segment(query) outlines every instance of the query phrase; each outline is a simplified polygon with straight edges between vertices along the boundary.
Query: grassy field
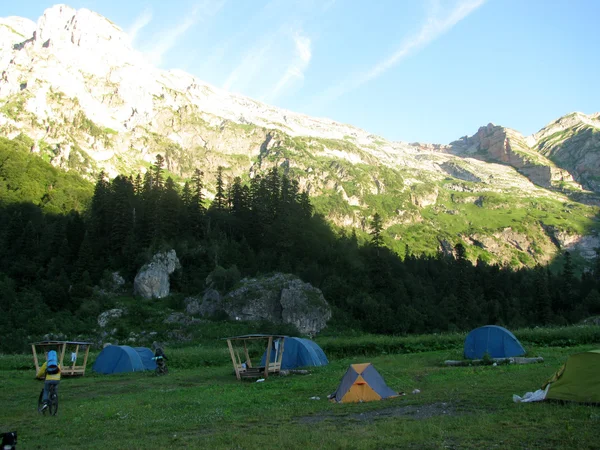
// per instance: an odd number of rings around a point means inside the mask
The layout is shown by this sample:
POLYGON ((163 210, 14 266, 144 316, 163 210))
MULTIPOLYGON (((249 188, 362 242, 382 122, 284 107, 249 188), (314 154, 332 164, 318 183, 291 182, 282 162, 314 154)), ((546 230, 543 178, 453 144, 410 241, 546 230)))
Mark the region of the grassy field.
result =
MULTIPOLYGON (((0 424, 3 431, 18 430, 20 448, 119 448, 206 448, 245 449, 263 448, 294 449, 330 448, 334 449, 429 448, 598 448, 597 437, 600 426, 600 409, 593 406, 551 403, 514 404, 511 396, 538 389, 571 354, 598 346, 588 344, 569 347, 530 347, 528 354, 546 358, 542 364, 445 368, 443 360, 460 358, 460 348, 407 354, 389 354, 366 358, 357 357, 333 359, 329 366, 311 370, 311 375, 272 376, 264 382, 236 381, 229 365, 178 369, 174 360, 169 375, 160 378, 148 373, 102 376, 90 373, 83 378, 63 380, 59 389, 60 407, 57 417, 42 417, 36 411, 37 397, 43 383, 33 380, 33 370, 15 370, 27 356, 0 357, 0 424), (350 363, 368 361, 373 363, 393 389, 407 394, 394 399, 362 404, 332 404, 325 397, 335 390, 350 363)), ((170 355, 172 360, 183 354, 181 349, 170 355)), ((189 349, 184 352, 190 357, 194 350, 189 349)))

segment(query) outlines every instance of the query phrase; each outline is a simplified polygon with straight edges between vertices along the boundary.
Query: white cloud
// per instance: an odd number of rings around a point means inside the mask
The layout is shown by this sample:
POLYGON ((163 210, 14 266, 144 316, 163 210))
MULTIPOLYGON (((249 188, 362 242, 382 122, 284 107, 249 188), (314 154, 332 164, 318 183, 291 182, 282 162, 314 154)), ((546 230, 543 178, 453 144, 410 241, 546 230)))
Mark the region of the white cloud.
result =
POLYGON ((297 32, 293 37, 296 53, 292 61, 288 66, 287 69, 268 96, 268 101, 272 101, 278 96, 296 80, 303 80, 305 71, 308 67, 312 56, 311 47, 311 38, 304 36, 297 32))
POLYGON ((223 85, 224 90, 230 90, 234 89, 242 92, 244 88, 255 76, 260 74, 265 66, 269 63, 269 57, 270 51, 276 40, 275 35, 269 35, 261 41, 261 43, 251 48, 244 56, 239 64, 231 72, 223 85))
POLYGON ((363 73, 357 74, 326 90, 316 99, 316 103, 320 104, 329 102, 349 92, 378 77, 396 65, 410 54, 421 49, 452 28, 459 22, 478 8, 483 5, 486 0, 461 0, 446 16, 440 17, 440 6, 438 1, 434 0, 430 5, 427 18, 419 32, 405 40, 395 52, 363 73))
POLYGON ((132 42, 134 42, 136 38, 138 33, 146 26, 151 22, 152 18, 152 12, 147 9, 138 16, 127 32, 132 42))
POLYGON ((222 8, 226 0, 221 0, 215 3, 207 0, 202 3, 195 6, 193 10, 180 20, 177 24, 172 27, 162 31, 154 39, 155 43, 151 47, 144 52, 152 63, 158 66, 162 61, 163 57, 170 49, 176 45, 181 36, 185 34, 188 30, 200 21, 213 16, 222 8))

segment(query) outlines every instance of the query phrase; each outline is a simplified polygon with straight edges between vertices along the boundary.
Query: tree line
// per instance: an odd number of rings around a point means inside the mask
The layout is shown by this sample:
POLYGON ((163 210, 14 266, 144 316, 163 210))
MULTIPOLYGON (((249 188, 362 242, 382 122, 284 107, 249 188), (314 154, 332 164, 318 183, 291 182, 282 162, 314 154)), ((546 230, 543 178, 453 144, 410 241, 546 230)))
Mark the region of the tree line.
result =
POLYGON ((333 230, 323 217, 314 213, 308 193, 300 189, 298 182, 276 168, 245 181, 238 177, 228 180, 224 168, 218 167, 212 200, 205 198, 205 174, 198 168, 191 179, 181 186, 165 175, 164 160, 161 155, 144 175, 108 177, 103 172, 98 176, 89 206, 80 212, 52 213, 31 202, 0 202, 0 327, 2 331, 2 351, 21 350, 29 338, 49 332, 86 333, 109 300, 94 293, 93 286, 102 286, 111 271, 118 271, 131 283, 137 271, 157 250, 175 249, 183 267, 172 276, 172 291, 199 296, 205 288, 206 277, 215 271, 229 275, 229 281, 220 287, 225 290, 244 276, 257 276, 277 271, 294 274, 321 289, 335 312, 330 325, 333 329, 350 328, 374 333, 395 334, 465 330, 486 324, 499 324, 513 327, 573 323, 600 311, 600 256, 593 269, 576 277, 569 253, 565 253, 565 268, 556 274, 545 267, 517 270, 468 260, 465 247, 458 243, 453 255, 413 255, 408 247, 402 256, 387 249, 379 215, 374 214, 366 240, 347 230, 333 230))

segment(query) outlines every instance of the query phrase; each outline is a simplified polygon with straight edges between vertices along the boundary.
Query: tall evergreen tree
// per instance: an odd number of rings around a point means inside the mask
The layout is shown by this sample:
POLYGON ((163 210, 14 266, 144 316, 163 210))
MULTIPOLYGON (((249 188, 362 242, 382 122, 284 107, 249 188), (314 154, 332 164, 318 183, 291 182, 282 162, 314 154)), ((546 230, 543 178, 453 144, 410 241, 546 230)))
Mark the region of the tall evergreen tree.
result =
POLYGON ((223 211, 225 208, 225 204, 226 200, 225 195, 225 185, 223 175, 223 167, 219 166, 217 170, 216 185, 216 191, 212 206, 215 210, 219 211, 223 211))
POLYGON ((157 154, 155 162, 152 168, 152 172, 153 184, 155 189, 161 191, 164 185, 164 181, 163 177, 164 167, 165 162, 163 156, 159 154, 157 154))
POLYGON ((382 233, 383 225, 382 220, 379 214, 375 213, 371 222, 371 243, 375 248, 379 248, 383 246, 383 242, 382 233))

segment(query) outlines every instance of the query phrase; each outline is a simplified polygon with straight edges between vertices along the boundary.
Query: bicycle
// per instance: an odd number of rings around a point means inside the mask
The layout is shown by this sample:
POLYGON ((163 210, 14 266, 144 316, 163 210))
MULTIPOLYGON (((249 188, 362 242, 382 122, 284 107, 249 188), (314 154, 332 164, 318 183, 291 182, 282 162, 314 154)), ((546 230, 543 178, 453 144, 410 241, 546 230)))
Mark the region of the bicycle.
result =
POLYGON ((46 403, 47 406, 45 407, 43 399, 44 390, 43 388, 41 392, 38 401, 38 410, 40 414, 45 415, 48 413, 51 415, 56 415, 58 410, 58 395, 56 389, 56 385, 52 384, 49 387, 48 399, 46 403))
POLYGON ((156 357, 152 359, 155 359, 157 365, 155 370, 155 374, 158 375, 164 375, 168 374, 168 368, 165 362, 164 361, 163 357, 156 357))

